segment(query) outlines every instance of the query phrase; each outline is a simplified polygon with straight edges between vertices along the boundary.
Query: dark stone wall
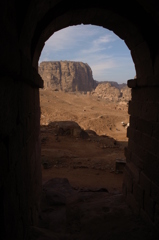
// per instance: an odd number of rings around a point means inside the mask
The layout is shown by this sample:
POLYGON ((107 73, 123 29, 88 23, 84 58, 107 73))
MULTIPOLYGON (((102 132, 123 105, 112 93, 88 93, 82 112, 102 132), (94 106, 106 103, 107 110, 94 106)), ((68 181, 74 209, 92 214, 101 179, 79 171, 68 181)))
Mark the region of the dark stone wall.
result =
POLYGON ((1 239, 7 240, 12 239, 20 240, 25 239, 29 239, 29 227, 36 224, 38 220, 39 204, 41 192, 41 179, 40 156, 40 144, 39 139, 40 121, 39 91, 39 87, 42 87, 43 82, 37 72, 32 66, 29 56, 25 55, 24 52, 20 46, 20 32, 16 6, 13 1, 0 1, 1 17, 0 26, 2 34, 0 41, 0 49, 1 53, 0 58, 0 218, 1 222, 0 227, 0 231, 1 239))
POLYGON ((1 233, 8 239, 22 239, 22 235, 27 236, 28 232, 26 226, 33 225, 37 223, 39 207, 39 199, 41 192, 41 179, 40 156, 39 127, 40 110, 39 105, 39 93, 38 88, 33 88, 27 84, 6 76, 7 77, 1 77, 1 86, 0 90, 1 108, 0 130, 1 130, 0 140, 1 160, 0 177, 1 205, 3 211, 1 222, 4 222, 4 226, 2 225, 1 233))
MULTIPOLYGON (((132 89, 132 99, 129 103, 130 125, 127 131, 127 135, 129 139, 128 143, 128 147, 125 151, 127 162, 124 177, 124 181, 123 188, 127 203, 130 205, 136 214, 141 216, 150 223, 158 228, 159 218, 158 210, 159 208, 159 177, 158 179, 159 172, 159 141, 159 86, 147 87, 140 87, 136 85, 132 89)), ((129 83, 131 87, 132 82, 129 83)))

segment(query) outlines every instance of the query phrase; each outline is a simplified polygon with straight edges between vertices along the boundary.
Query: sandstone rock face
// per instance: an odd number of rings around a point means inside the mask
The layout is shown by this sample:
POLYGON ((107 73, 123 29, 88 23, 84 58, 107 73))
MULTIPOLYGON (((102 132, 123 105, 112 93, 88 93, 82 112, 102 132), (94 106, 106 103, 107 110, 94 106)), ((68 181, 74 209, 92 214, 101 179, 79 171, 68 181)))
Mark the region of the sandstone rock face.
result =
POLYGON ((120 90, 113 86, 112 87, 110 83, 102 83, 100 84, 96 87, 96 88, 94 92, 94 94, 101 98, 105 98, 104 99, 112 101, 112 100, 117 101, 120 96, 121 96, 120 90))
POLYGON ((92 91, 97 86, 96 82, 93 78, 91 69, 87 63, 80 62, 66 61, 53 61, 49 62, 44 62, 40 63, 39 69, 39 73, 43 79, 44 81, 44 89, 48 88, 54 90, 69 92, 82 91, 92 91))
POLYGON ((119 84, 115 84, 111 82, 110 83, 106 82, 101 83, 101 81, 96 88, 95 91, 92 92, 93 95, 98 97, 99 98, 104 98, 106 100, 116 102, 118 101, 123 102, 128 102, 131 98, 131 89, 130 89, 125 85, 124 84, 120 86, 119 84))
POLYGON ((122 99, 123 101, 127 101, 127 103, 130 99, 131 101, 131 89, 126 86, 122 88, 121 91, 122 95, 122 99))
POLYGON ((39 73, 44 81, 44 89, 48 89, 56 91, 73 92, 79 91, 82 92, 92 92, 92 94, 100 98, 104 98, 106 100, 113 101, 117 101, 128 102, 131 98, 131 90, 124 84, 119 84, 116 82, 109 82, 107 81, 103 82, 99 82, 93 79, 91 67, 87 63, 70 61, 49 61, 40 63, 39 69, 39 73))
POLYGON ((97 81, 97 85, 100 84, 106 83, 104 84, 109 83, 110 83, 112 87, 114 87, 118 89, 121 89, 127 86, 127 84, 125 83, 120 84, 114 81, 101 81, 103 82, 97 81))

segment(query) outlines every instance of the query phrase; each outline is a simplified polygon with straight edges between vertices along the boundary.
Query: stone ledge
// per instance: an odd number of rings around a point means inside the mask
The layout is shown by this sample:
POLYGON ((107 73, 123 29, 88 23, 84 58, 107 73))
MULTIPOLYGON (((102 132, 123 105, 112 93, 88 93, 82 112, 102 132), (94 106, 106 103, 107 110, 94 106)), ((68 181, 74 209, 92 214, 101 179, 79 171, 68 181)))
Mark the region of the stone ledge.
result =
POLYGON ((137 87, 137 79, 129 79, 131 80, 127 80, 127 85, 129 88, 133 88, 137 87))
POLYGON ((127 80, 127 86, 130 88, 141 88, 139 87, 143 88, 154 87, 159 87, 159 74, 157 77, 157 75, 155 76, 141 77, 133 79, 131 79, 127 80))

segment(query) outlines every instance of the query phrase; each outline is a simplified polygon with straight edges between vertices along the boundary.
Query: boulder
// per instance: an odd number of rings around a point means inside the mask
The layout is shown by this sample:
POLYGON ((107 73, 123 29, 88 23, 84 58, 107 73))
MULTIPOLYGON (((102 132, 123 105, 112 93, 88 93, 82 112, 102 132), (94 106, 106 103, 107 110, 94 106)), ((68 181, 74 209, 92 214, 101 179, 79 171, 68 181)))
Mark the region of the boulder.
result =
POLYGON ((81 128, 76 122, 72 121, 56 121, 54 122, 53 122, 49 124, 51 127, 55 129, 55 133, 59 136, 64 136, 69 135, 79 138, 87 139, 89 136, 87 132, 82 129, 81 128))
POLYGON ((56 202, 57 198, 58 200, 59 198, 60 202, 65 202, 65 198, 73 193, 73 191, 74 191, 69 182, 67 178, 53 178, 43 184, 43 191, 45 192, 46 196, 48 199, 48 201, 53 201, 54 198, 55 202, 56 202))

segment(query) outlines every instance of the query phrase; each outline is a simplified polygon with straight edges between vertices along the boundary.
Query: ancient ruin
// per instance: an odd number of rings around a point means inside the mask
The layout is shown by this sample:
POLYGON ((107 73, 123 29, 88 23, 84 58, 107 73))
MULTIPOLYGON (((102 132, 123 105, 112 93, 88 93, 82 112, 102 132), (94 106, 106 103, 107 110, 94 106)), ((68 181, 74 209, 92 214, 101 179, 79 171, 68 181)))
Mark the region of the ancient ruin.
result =
POLYGON ((144 0, 146 1, 139 0, 129 1, 119 0, 105 1, 101 0, 95 1, 82 1, 43 0, 15 1, 9 0, 0 2, 1 16, 0 15, 1 37, 0 76, 1 80, 0 97, 0 158, 1 162, 0 175, 0 188, 1 196, 0 201, 1 239, 9 240, 14 239, 18 240, 29 239, 29 235, 30 227, 37 225, 40 208, 39 202, 40 200, 42 187, 40 161, 40 148, 39 135, 40 119, 39 88, 43 88, 43 82, 38 72, 38 61, 46 40, 55 32, 68 26, 79 24, 94 24, 111 30, 121 38, 130 50, 135 66, 137 74, 137 78, 132 80, 128 80, 128 85, 132 92, 132 98, 129 103, 130 125, 127 130, 127 134, 129 139, 128 147, 125 151, 126 159, 125 175, 123 185, 123 193, 128 206, 130 206, 134 213, 142 218, 157 230, 159 226, 159 124, 159 43, 159 3, 156 1, 144 0))

